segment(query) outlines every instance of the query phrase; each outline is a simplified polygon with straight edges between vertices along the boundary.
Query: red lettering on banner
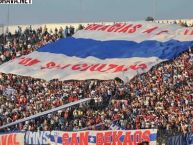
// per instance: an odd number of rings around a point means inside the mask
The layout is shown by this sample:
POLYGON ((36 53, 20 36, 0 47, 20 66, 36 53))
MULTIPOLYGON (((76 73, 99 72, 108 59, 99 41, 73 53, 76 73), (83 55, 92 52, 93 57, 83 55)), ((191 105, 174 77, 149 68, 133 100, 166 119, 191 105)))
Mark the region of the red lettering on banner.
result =
POLYGON ((15 133, 13 136, 13 145, 20 145, 19 141, 16 140, 16 136, 17 137, 15 133))
POLYGON ((103 72, 102 69, 108 64, 101 64, 97 69, 97 71, 103 72))
POLYGON ((7 135, 2 135, 1 138, 0 144, 3 145, 20 145, 19 141, 17 141, 16 137, 18 136, 15 134, 9 134, 7 135))
POLYGON ((148 33, 148 34, 156 30, 157 28, 158 30, 158 27, 154 27, 152 28, 151 28, 147 30, 146 30, 142 33, 148 33))
POLYGON ((150 130, 146 130, 146 132, 145 130, 142 136, 143 140, 146 141, 150 142, 150 130))
POLYGON ((132 65, 128 67, 133 70, 137 70, 137 68, 138 70, 137 65, 132 65))
POLYGON ((69 145, 78 145, 77 134, 78 133, 72 133, 71 144, 69 145))
POLYGON ((80 71, 84 71, 88 70, 91 66, 92 65, 84 64, 83 63, 82 68, 80 71))
POLYGON ((121 137, 123 132, 121 131, 117 131, 119 132, 114 131, 112 137, 112 145, 122 145, 122 141, 121 143, 120 138, 121 137))
POLYGON ((85 30, 89 30, 93 28, 93 27, 97 25, 98 24, 92 24, 88 25, 85 29, 85 30))
POLYGON ((146 69, 147 67, 147 65, 145 64, 139 64, 137 67, 137 69, 141 68, 142 69, 146 69))
POLYGON ((64 69, 72 65, 70 64, 68 64, 63 66, 62 65, 61 69, 64 69))
POLYGON ((187 35, 189 31, 187 28, 184 33, 184 35, 187 35))
POLYGON ((72 66, 72 70, 78 70, 82 67, 79 66, 82 64, 77 64, 72 66))
POLYGON ((188 29, 186 29, 184 33, 184 35, 193 35, 193 30, 191 31, 188 29))
POLYGON ((2 145, 6 145, 7 139, 7 135, 2 135, 1 137, 1 141, 2 145))
POLYGON ((121 24, 123 25, 113 31, 114 32, 116 32, 120 30, 121 29, 127 25, 125 24, 121 24))
MULTIPOLYGON (((110 32, 127 33, 135 33, 139 28, 143 27, 143 24, 127 24, 121 23, 117 23, 113 25, 103 25, 95 24, 89 25, 84 29, 87 30, 92 30, 103 31, 110 32)), ((147 29, 140 33, 145 33, 150 34, 155 31, 154 35, 160 35, 164 33, 167 34, 169 33, 169 30, 160 30, 158 31, 159 27, 157 26, 153 26, 147 29), (155 32, 156 30, 157 32, 155 32)), ((185 35, 193 35, 193 30, 186 29, 183 33, 185 35)))
POLYGON ((126 132, 126 134, 124 138, 123 145, 132 145, 131 134, 131 132, 126 132))
MULTIPOLYGON (((96 145, 137 145, 143 141, 147 141, 150 142, 150 136, 151 132, 150 130, 146 130, 142 131, 143 130, 129 131, 123 131, 119 130, 121 131, 113 131, 99 132, 96 133, 96 145), (123 134, 124 136, 123 142, 119 141, 122 136, 123 134), (131 137, 132 136, 134 137, 131 137)), ((89 144, 88 139, 89 141, 88 135, 89 137, 89 132, 88 131, 84 132, 78 132, 80 133, 74 132, 70 133, 71 135, 70 137, 69 133, 63 133, 62 136, 62 145, 87 145, 89 144)), ((8 134, 0 136, 0 145, 20 145, 19 139, 18 141, 17 138, 17 134, 8 134)))
POLYGON ((97 30, 99 28, 103 27, 103 25, 97 25, 92 28, 89 30, 97 30))
POLYGON ((73 64, 75 65, 69 64, 57 64, 54 62, 50 62, 48 63, 44 66, 41 67, 41 69, 55 69, 53 68, 60 69, 64 69, 70 66, 71 66, 71 69, 75 71, 89 71, 94 72, 92 71, 104 72, 108 72, 112 71, 110 72, 114 73, 128 71, 128 69, 135 70, 142 68, 140 69, 146 69, 147 67, 147 65, 142 63, 143 64, 131 65, 126 67, 125 65, 109 64, 85 64, 87 63, 83 64, 73 64))
POLYGON ((13 142, 12 138, 12 134, 10 134, 9 136, 8 134, 8 138, 7 142, 8 140, 7 145, 14 145, 13 142))
POLYGON ((166 30, 164 30, 160 32, 155 35, 159 35, 163 33, 168 33, 170 31, 166 30))
POLYGON ((88 134, 90 133, 86 132, 81 132, 80 135, 80 145, 88 145, 88 134))
POLYGON ((72 65, 72 70, 76 70, 85 71, 90 67, 88 64, 78 64, 73 66, 72 65))
POLYGON ((131 29, 127 32, 129 33, 135 33, 137 29, 142 27, 141 23, 140 25, 139 23, 138 25, 136 25, 131 29))
POLYGON ((120 72, 127 71, 129 69, 125 68, 124 69, 125 65, 120 65, 122 66, 119 66, 116 68, 114 72, 120 72))
POLYGON ((103 145, 103 133, 97 133, 96 136, 96 145, 103 145))
POLYGON ((20 62, 19 60, 19 64, 25 65, 30 61, 33 59, 29 58, 22 57, 21 60, 20 62))
POLYGON ((142 69, 146 69, 147 67, 147 65, 145 64, 140 64, 138 65, 130 65, 129 67, 125 68, 125 65, 118 66, 115 70, 114 73, 119 72, 129 71, 127 70, 129 69, 136 70, 141 68, 142 69))
POLYGON ((35 59, 34 59, 30 61, 25 65, 27 66, 31 66, 36 64, 40 62, 39 60, 35 59))
POLYGON ((131 26, 133 26, 133 24, 131 24, 124 27, 124 28, 117 32, 127 33, 126 32, 128 31, 131 26))
POLYGON ((117 67, 119 65, 113 64, 108 64, 110 65, 106 64, 99 64, 99 67, 98 64, 93 66, 89 69, 92 71, 94 71, 105 72, 111 70, 117 67), (107 69, 103 69, 107 66, 108 68, 107 69), (97 67, 98 65, 98 68, 95 67, 97 67))
POLYGON ((20 58, 19 64, 26 66, 31 66, 36 64, 40 62, 40 61, 36 59, 21 57, 23 58, 20 58))
POLYGON ((104 139, 104 144, 107 145, 111 145, 111 143, 112 131, 108 132, 105 132, 104 139))
POLYGON ((63 133, 62 138, 62 145, 69 145, 69 137, 68 133, 63 133))
POLYGON ((107 32, 111 32, 117 29, 118 27, 119 29, 122 25, 119 23, 116 24, 107 29, 107 32))
POLYGON ((55 68, 60 69, 64 69, 72 65, 70 64, 65 65, 59 64, 54 63, 56 62, 50 62, 46 64, 46 65, 41 67, 41 69, 51 69, 55 68))
POLYGON ((147 67, 147 65, 145 64, 141 64, 137 65, 132 65, 128 67, 133 70, 138 70, 139 68, 144 69, 148 68, 147 67))
POLYGON ((92 66, 91 65, 90 71, 98 71, 96 70, 97 68, 100 64, 96 64, 92 66))
POLYGON ((98 31, 104 31, 111 25, 106 25, 98 29, 98 31))
POLYGON ((137 70, 141 68, 142 69, 146 69, 147 67, 147 65, 145 64, 141 64, 137 65, 132 65, 128 67, 133 70, 137 70))
POLYGON ((138 145, 136 144, 141 143, 142 139, 142 131, 135 131, 134 136, 133 134, 133 139, 134 145, 138 145))
POLYGON ((53 69, 56 65, 56 63, 54 62, 50 62, 46 64, 47 65, 40 68, 42 69, 53 69))
POLYGON ((108 67, 108 69, 101 71, 103 70, 98 70, 101 72, 105 72, 112 69, 116 68, 118 65, 114 64, 109 64, 108 67))

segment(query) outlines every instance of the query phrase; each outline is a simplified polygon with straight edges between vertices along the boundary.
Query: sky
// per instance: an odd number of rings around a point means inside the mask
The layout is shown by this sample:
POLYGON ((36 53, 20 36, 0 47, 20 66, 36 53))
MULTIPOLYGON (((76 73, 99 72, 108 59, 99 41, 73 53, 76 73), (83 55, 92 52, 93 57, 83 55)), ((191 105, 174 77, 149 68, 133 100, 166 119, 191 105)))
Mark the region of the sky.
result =
POLYGON ((125 21, 129 21, 144 20, 148 16, 152 16, 156 19, 186 19, 193 18, 193 0, 34 0, 32 5, 0 5, 0 23, 5 25, 10 24, 10 25, 23 24, 43 24, 48 23, 85 22, 106 22, 125 21), (8 16, 8 8, 9 10, 9 19, 8 16))

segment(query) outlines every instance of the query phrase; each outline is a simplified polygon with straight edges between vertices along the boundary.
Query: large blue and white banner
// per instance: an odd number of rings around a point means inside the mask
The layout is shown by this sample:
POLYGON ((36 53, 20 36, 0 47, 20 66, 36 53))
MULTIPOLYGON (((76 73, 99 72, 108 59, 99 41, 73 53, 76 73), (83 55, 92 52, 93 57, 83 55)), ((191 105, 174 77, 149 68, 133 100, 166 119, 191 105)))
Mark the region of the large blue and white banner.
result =
POLYGON ((193 45, 193 28, 187 28, 176 25, 162 24, 147 22, 131 22, 127 23, 117 23, 113 25, 105 25, 91 24, 83 30, 78 31, 73 37, 61 39, 53 43, 47 45, 30 54, 13 60, 0 66, 0 72, 15 74, 48 80, 54 79, 65 80, 78 80, 93 79, 108 80, 117 77, 128 81, 136 75, 142 73, 146 72, 158 63, 172 59, 176 57, 193 45))

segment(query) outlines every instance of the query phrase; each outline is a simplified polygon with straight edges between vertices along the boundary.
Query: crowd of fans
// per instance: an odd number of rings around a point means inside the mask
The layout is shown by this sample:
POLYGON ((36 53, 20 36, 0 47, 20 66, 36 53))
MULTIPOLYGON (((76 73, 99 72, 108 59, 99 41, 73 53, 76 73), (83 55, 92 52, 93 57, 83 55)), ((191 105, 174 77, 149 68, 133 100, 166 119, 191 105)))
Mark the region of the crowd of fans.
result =
POLYGON ((32 27, 27 28, 24 30, 22 30, 22 28, 18 26, 18 30, 15 31, 15 34, 11 34, 11 33, 7 31, 5 34, 0 35, 0 64, 1 64, 17 57, 28 54, 32 52, 38 48, 48 43, 53 42, 60 38, 73 36, 72 35, 75 33, 75 30, 73 26, 68 27, 67 25, 65 29, 64 30, 61 26, 59 29, 55 28, 55 30, 48 30, 46 26, 43 28, 41 27, 35 30, 36 29, 32 29, 32 27))
MULTIPOLYGON (((85 98, 93 98, 90 102, 80 104, 73 107, 40 117, 17 125, 6 129, 5 131, 21 130, 23 131, 28 130, 32 131, 43 130, 52 130, 73 131, 86 129, 101 130, 109 129, 113 123, 115 123, 125 129, 142 129, 157 128, 159 136, 165 136, 176 133, 184 133, 193 131, 193 49, 190 49, 173 60, 162 63, 152 68, 149 72, 136 76, 130 82, 125 83, 118 79, 106 81, 93 80, 79 81, 63 81, 54 80, 47 82, 43 80, 9 74, 0 73, 0 126, 13 122, 19 119, 27 117, 65 104, 85 98)), ((19 28, 15 35, 8 34, 4 36, 7 43, 2 43, 1 50, 1 63, 22 55, 27 54, 35 50, 39 47, 63 37, 71 36, 72 27, 64 30, 62 28, 53 32, 40 28, 34 31, 31 27, 23 31, 19 28), (67 35, 68 31, 70 35, 67 35)))
MULTIPOLYGON (((159 21, 159 20, 155 22, 159 23, 170 24, 175 24, 179 25, 183 27, 193 27, 193 23, 188 23, 188 21, 184 21, 180 20, 179 21, 175 20, 171 20, 167 21, 169 20, 163 21, 159 21)), ((147 17, 146 21, 148 21, 148 20, 151 21, 151 19, 149 20, 147 17)))

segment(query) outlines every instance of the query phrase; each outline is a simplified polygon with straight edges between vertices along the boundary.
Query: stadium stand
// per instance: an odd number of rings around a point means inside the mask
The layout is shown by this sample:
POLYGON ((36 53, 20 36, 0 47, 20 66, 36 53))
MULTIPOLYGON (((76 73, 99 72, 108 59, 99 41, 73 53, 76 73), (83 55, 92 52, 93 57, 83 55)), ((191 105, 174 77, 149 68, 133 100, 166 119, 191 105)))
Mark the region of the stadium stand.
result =
MULTIPOLYGON (((27 117, 59 106, 65 104, 85 98, 93 98, 91 102, 71 107, 64 110, 22 123, 4 130, 4 132, 19 131, 50 131, 54 130, 69 131, 77 131, 85 128, 91 130, 108 130, 114 122, 126 130, 143 129, 158 129, 158 143, 167 142, 168 137, 193 131, 193 47, 188 50, 184 52, 179 56, 172 60, 159 64, 146 73, 135 76, 130 82, 125 83, 118 79, 106 81, 93 80, 81 81, 64 81, 54 80, 47 82, 43 80, 9 74, 0 73, 0 126, 13 122, 19 119, 27 117)), ((23 31, 20 26, 14 35, 7 33, 1 36, 0 59, 1 64, 20 56, 28 54, 40 47, 51 42, 53 42, 60 38, 71 36, 76 31, 71 27, 66 27, 66 30, 61 29, 48 32, 47 28, 41 28, 34 30, 30 27, 23 31)))
POLYGON ((63 30, 62 26, 58 29, 57 27, 53 32, 52 30, 48 31, 48 30, 46 27, 46 25, 44 28, 40 27, 35 30, 36 29, 32 29, 32 27, 26 27, 26 29, 24 30, 19 26, 18 25, 18 30, 15 31, 15 34, 11 34, 10 32, 6 32, 6 33, 1 35, 0 38, 0 64, 1 64, 17 57, 28 54, 32 52, 38 48, 48 43, 53 42, 60 38, 67 37, 68 37, 74 34, 75 31, 73 26, 68 27, 68 26, 63 30))

